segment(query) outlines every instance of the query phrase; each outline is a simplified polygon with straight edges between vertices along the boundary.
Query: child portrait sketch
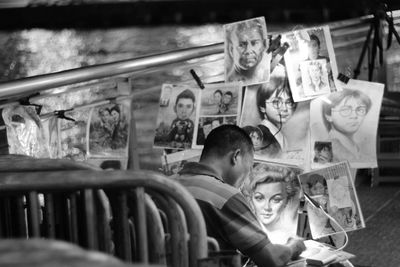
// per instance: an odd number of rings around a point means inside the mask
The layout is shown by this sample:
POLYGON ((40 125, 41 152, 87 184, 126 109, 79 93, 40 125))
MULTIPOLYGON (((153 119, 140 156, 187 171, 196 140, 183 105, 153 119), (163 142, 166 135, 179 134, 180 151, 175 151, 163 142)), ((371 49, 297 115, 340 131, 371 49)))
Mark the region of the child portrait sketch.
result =
POLYGON ((92 108, 91 112, 89 130, 89 154, 92 156, 108 156, 112 155, 117 156, 123 156, 127 153, 129 124, 129 112, 128 108, 121 104, 111 104, 107 105, 104 105, 92 108))
POLYGON ((336 78, 338 74, 336 61, 332 42, 328 25, 323 27, 312 28, 285 33, 282 36, 282 41, 289 43, 289 48, 284 56, 286 64, 288 68, 289 81, 291 86, 294 101, 297 102, 311 99, 317 96, 317 95, 341 90, 341 86, 336 78))
POLYGON ((350 80, 348 84, 344 86, 343 90, 312 100, 310 105, 311 113, 310 123, 311 133, 311 145, 320 142, 330 142, 332 147, 332 162, 336 162, 348 160, 352 168, 372 168, 377 166, 376 155, 376 137, 384 84, 372 83, 364 81, 350 80))
POLYGON ((192 143, 195 125, 194 123, 196 115, 196 102, 199 97, 199 90, 186 85, 179 85, 163 84, 160 99, 160 105, 157 120, 157 127, 155 132, 154 143, 154 147, 167 148, 186 149, 190 148, 192 143))
POLYGON ((285 68, 283 65, 277 65, 271 75, 269 83, 258 85, 248 86, 245 91, 242 115, 240 121, 240 126, 245 129, 256 144, 255 149, 255 157, 262 160, 300 164, 305 160, 305 149, 309 147, 306 144, 306 136, 308 131, 309 117, 309 103, 305 102, 297 103, 293 100, 285 68))
POLYGON ((270 70, 271 53, 267 53, 268 45, 267 30, 264 17, 258 17, 256 18, 223 25, 225 36, 225 82, 242 81, 245 85, 268 82, 269 78, 270 70))
POLYGON ((314 147, 314 153, 313 162, 315 163, 324 164, 332 162, 333 158, 332 147, 332 142, 315 142, 314 147))
POLYGON ((347 162, 341 162, 324 168, 301 174, 299 176, 302 189, 316 204, 307 202, 307 209, 311 232, 314 239, 334 234, 338 232, 342 231, 341 227, 346 231, 352 231, 366 227, 364 221, 349 166, 347 162), (336 220, 331 220, 321 209, 322 209, 336 220), (320 207, 316 206, 317 203, 320 207))

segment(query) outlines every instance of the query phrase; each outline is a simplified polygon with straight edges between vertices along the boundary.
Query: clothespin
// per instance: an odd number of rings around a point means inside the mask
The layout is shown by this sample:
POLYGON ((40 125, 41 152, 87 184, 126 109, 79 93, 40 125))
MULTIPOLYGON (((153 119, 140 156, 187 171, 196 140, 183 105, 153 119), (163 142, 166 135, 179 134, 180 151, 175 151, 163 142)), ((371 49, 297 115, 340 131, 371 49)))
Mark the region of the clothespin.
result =
POLYGON ((205 87, 203 83, 199 77, 193 69, 191 69, 190 72, 193 77, 198 85, 201 89, 204 89, 205 87))
POLYGON ((76 122, 74 121, 76 120, 70 117, 65 116, 65 113, 69 111, 71 111, 74 109, 70 109, 66 110, 58 110, 54 111, 55 116, 60 119, 63 119, 72 121, 76 122))
POLYGON ((167 154, 165 150, 163 152, 163 156, 165 163, 165 167, 164 165, 165 169, 165 174, 169 174, 169 166, 167 154))
POLYGON ((349 82, 350 78, 342 73, 339 73, 338 77, 336 78, 346 84, 349 82))
POLYGON ((281 35, 279 35, 274 39, 272 39, 272 36, 267 37, 269 38, 269 46, 267 50, 267 53, 273 52, 280 48, 281 46, 281 35))
POLYGON ((117 97, 109 97, 111 98, 106 98, 107 101, 109 101, 109 104, 117 104, 117 97))
POLYGON ((273 54, 276 53, 273 57, 271 64, 271 73, 274 69, 279 63, 282 59, 287 50, 290 46, 287 42, 284 42, 283 45, 278 48, 274 51, 273 50, 273 54))
POLYGON ((35 94, 30 95, 26 97, 20 99, 19 101, 20 105, 27 106, 34 106, 36 111, 37 115, 40 115, 42 109, 42 105, 31 103, 30 102, 30 98, 35 96, 39 95, 39 93, 35 93, 35 94))

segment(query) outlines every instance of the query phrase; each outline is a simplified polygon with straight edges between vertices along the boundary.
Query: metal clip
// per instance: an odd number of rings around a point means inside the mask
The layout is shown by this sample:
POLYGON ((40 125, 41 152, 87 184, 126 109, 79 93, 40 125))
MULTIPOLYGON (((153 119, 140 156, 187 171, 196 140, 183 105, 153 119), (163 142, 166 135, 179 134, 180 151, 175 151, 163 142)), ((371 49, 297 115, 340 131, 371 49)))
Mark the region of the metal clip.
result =
POLYGON ((193 69, 191 69, 190 72, 193 77, 198 85, 201 89, 204 89, 205 87, 203 83, 199 77, 193 69))
POLYGON ((71 111, 74 109, 69 109, 67 110, 58 110, 54 111, 55 116, 60 119, 63 119, 73 121, 75 122, 76 120, 70 117, 65 116, 65 113, 69 111, 71 111))

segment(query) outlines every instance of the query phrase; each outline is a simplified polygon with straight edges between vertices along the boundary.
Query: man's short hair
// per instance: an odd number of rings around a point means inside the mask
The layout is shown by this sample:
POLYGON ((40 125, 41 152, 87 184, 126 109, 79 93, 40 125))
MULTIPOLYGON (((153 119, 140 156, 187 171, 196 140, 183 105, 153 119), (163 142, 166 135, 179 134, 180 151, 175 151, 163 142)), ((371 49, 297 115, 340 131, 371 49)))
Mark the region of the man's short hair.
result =
POLYGON ((320 41, 317 35, 313 34, 309 34, 311 35, 308 37, 310 37, 310 41, 314 40, 315 41, 317 42, 319 48, 320 46, 320 41))
POLYGON ((228 95, 232 97, 233 97, 233 93, 230 91, 228 91, 224 93, 224 95, 228 95))
POLYGON ((313 174, 309 176, 307 183, 308 187, 310 188, 319 183, 326 187, 327 185, 326 179, 321 175, 319 174, 313 174))
POLYGON ((204 118, 203 121, 203 125, 202 123, 203 127, 205 125, 211 125, 212 123, 212 119, 210 118, 204 118))
POLYGON ((251 19, 236 23, 228 24, 226 29, 228 38, 228 40, 231 44, 233 36, 233 35, 237 35, 240 32, 244 32, 249 31, 252 29, 256 29, 260 35, 260 36, 263 41, 265 46, 267 45, 266 42, 266 30, 263 26, 262 19, 260 18, 254 18, 256 19, 251 19))
POLYGON ((332 148, 332 143, 330 142, 315 142, 314 149, 315 151, 320 152, 325 148, 328 148, 331 152, 332 148))
POLYGON ((283 76, 272 76, 269 82, 268 83, 260 84, 256 94, 256 101, 258 110, 260 117, 260 118, 264 118, 264 114, 265 115, 263 111, 261 111, 260 107, 265 108, 265 101, 267 100, 273 95, 277 97, 283 93, 286 93, 291 100, 294 104, 292 108, 293 111, 295 111, 297 107, 297 103, 295 102, 294 102, 290 88, 289 81, 287 77, 283 76))
POLYGON ((239 149, 241 150, 242 155, 248 153, 252 152, 254 150, 251 138, 248 135, 244 130, 239 127, 235 125, 221 125, 210 132, 205 141, 203 150, 201 155, 201 159, 211 156, 217 156, 222 157, 226 155, 230 152, 239 149))
POLYGON ((179 94, 178 94, 176 99, 175 106, 176 106, 179 100, 182 99, 191 99, 195 104, 195 96, 193 92, 191 90, 187 89, 183 91, 179 94))
POLYGON ((220 94, 222 97, 223 94, 221 90, 217 89, 213 94, 213 95, 218 94, 220 94))
POLYGON ((349 89, 344 89, 346 90, 339 91, 328 95, 327 100, 323 101, 322 104, 322 108, 323 120, 324 124, 327 128, 329 131, 331 128, 331 123, 327 120, 326 116, 331 116, 332 114, 332 108, 334 108, 341 103, 342 100, 347 100, 352 98, 356 99, 360 101, 366 106, 367 112, 368 113, 372 105, 372 102, 369 96, 363 92, 359 90, 349 89))

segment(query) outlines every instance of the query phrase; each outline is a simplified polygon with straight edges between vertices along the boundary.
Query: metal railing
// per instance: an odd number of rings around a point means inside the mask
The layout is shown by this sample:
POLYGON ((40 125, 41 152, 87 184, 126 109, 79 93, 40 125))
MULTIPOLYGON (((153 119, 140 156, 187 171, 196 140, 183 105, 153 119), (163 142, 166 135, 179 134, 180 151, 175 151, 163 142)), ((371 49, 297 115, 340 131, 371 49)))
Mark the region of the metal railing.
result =
MULTIPOLYGON (((173 234, 185 235, 184 244, 187 254, 181 256, 190 260, 185 264, 179 266, 197 266, 197 259, 207 258, 207 236, 205 222, 201 211, 196 201, 190 193, 179 183, 160 174, 148 171, 102 171, 82 163, 59 159, 34 159, 26 157, 6 156, 0 158, 0 234, 1 238, 17 237, 26 238, 43 237, 53 239, 62 239, 92 249, 112 253, 109 243, 114 242, 116 256, 127 261, 142 262, 147 263, 150 259, 149 242, 155 242, 147 229, 153 225, 147 225, 146 212, 148 208, 144 207, 141 213, 136 211, 141 205, 145 205, 145 192, 150 196, 159 196, 181 209, 183 215, 181 223, 187 224, 187 231, 173 234), (110 232, 110 205, 113 222, 113 236, 110 232), (132 215, 136 230, 131 229, 129 223, 132 215), (135 194, 136 189, 144 192, 142 196, 135 194), (44 194, 42 204, 37 194, 44 194), (27 206, 26 214, 24 204, 25 198, 27 206), (133 230, 135 234, 134 238, 130 238, 133 230), (130 208, 132 213, 127 214, 130 208)), ((162 251, 163 255, 168 252, 177 255, 183 248, 174 243, 176 238, 172 236, 170 249, 180 249, 176 251, 162 251)), ((177 221, 168 221, 168 225, 177 221)))
MULTIPOLYGON (((24 78, 8 82, 0 83, 0 99, 7 99, 8 97, 22 95, 31 95, 38 92, 63 86, 88 81, 96 79, 107 78, 118 75, 128 74, 153 68, 160 68, 170 64, 182 62, 188 60, 207 56, 222 53, 224 48, 222 43, 216 43, 216 44, 173 51, 131 59, 79 68, 53 73, 24 78)), ((372 14, 364 17, 329 23, 333 38, 335 47, 344 47, 359 44, 363 42, 365 38, 362 37, 349 40, 339 40, 348 35, 352 35, 356 32, 360 34, 367 31, 368 27, 359 27, 366 26, 373 18, 372 14)), ((400 10, 393 11, 395 24, 400 23, 400 10)))

